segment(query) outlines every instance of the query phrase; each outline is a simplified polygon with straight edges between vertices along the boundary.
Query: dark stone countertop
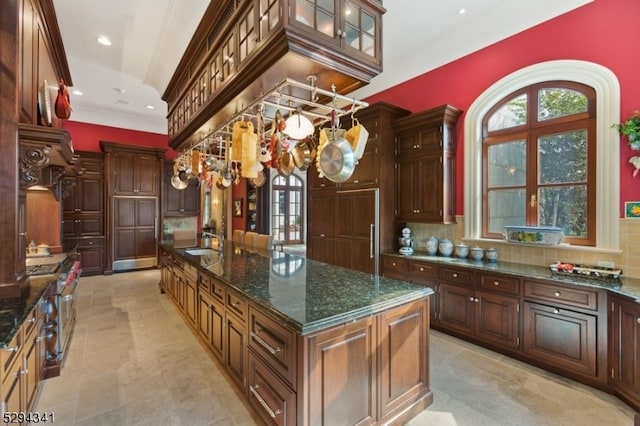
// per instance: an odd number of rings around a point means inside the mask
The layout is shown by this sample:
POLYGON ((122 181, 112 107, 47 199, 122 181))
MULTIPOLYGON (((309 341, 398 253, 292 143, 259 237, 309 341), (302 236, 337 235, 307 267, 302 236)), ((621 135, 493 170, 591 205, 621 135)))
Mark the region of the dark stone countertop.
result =
POLYGON ((406 256, 399 253, 385 253, 385 255, 416 260, 423 260, 436 262, 442 265, 447 265, 470 268, 487 272, 493 271, 517 276, 523 278, 541 279, 554 282, 579 286, 605 289, 611 292, 631 298, 640 304, 640 279, 621 276, 616 280, 599 280, 588 278, 584 278, 574 274, 563 274, 555 273, 548 267, 530 265, 499 261, 492 263, 484 261, 474 261, 467 259, 461 259, 452 257, 432 256, 416 251, 413 255, 406 256))
POLYGON ((215 252, 211 255, 192 255, 187 253, 187 249, 174 249, 171 241, 164 241, 160 246, 206 273, 221 280, 230 287, 240 292, 270 315, 293 330, 303 335, 368 316, 434 294, 431 289, 406 282, 389 279, 315 261, 293 254, 278 252, 255 252, 246 250, 240 245, 235 245, 230 241, 225 242, 222 252, 215 252))
POLYGON ((56 275, 47 275, 39 277, 29 277, 29 288, 21 298, 4 299, 0 299, 0 348, 6 348, 14 337, 32 310, 39 301, 49 286, 51 281, 56 279, 56 275))

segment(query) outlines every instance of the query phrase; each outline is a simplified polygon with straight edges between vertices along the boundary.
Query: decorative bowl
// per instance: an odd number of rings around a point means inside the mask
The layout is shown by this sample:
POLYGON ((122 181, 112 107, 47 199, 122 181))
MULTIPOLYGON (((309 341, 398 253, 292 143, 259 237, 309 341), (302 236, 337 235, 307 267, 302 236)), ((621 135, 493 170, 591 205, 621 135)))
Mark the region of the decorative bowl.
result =
POLYGON ((562 228, 554 227, 539 227, 517 226, 505 226, 503 236, 506 241, 525 244, 542 245, 557 245, 561 243, 564 236, 562 228))

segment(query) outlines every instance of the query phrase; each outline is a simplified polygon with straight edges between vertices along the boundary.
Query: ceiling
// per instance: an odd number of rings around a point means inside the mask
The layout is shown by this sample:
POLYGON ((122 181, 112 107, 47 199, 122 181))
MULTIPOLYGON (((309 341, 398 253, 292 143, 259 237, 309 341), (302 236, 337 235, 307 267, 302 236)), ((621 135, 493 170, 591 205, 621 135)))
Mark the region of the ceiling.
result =
MULTIPOLYGON (((109 126, 165 134, 167 107, 161 97, 208 4, 209 0, 112 0, 108 1, 53 0, 73 81, 71 89, 72 120, 109 126), (106 34, 113 42, 109 47, 98 44, 96 38, 106 34), (74 94, 74 90, 82 91, 82 95, 74 94)), ((383 72, 368 85, 349 95, 360 99, 388 88, 594 0, 450 0, 437 2, 421 0, 387 0, 382 2, 387 11, 383 19, 383 72), (459 14, 460 8, 467 8, 465 13, 459 14)))

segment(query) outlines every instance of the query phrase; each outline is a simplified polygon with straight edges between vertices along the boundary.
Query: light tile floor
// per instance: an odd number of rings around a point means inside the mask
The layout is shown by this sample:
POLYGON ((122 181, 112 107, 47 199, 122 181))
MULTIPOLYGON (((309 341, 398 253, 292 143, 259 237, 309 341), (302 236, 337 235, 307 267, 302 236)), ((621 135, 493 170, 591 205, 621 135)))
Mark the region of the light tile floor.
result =
MULTIPOLYGON (((44 381, 35 411, 55 412, 55 423, 61 425, 254 425, 256 421, 221 370, 186 326, 171 303, 158 290, 159 273, 156 269, 103 276, 82 278, 79 285, 77 323, 69 352, 61 376, 44 381)), ((435 403, 410 422, 409 426, 518 425, 633 425, 633 411, 614 397, 432 330, 431 339, 431 382, 435 403)))

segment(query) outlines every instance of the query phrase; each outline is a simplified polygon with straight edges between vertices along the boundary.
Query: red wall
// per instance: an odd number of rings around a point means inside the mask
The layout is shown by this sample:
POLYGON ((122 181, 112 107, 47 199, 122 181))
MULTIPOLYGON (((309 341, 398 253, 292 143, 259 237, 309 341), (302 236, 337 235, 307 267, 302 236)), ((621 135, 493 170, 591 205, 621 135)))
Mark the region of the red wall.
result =
MULTIPOLYGON (((584 60, 600 64, 611 70, 618 78, 621 89, 621 121, 640 108, 640 80, 638 72, 640 68, 640 0, 596 0, 580 8, 537 26, 366 99, 370 103, 385 101, 416 112, 447 103, 466 111, 474 100, 491 85, 508 74, 530 65, 551 60, 566 59, 584 60)), ((640 183, 632 177, 633 166, 627 162, 632 153, 624 139, 621 148, 621 206, 627 201, 640 199, 640 183)), ((463 116, 459 118, 458 132, 459 136, 457 162, 457 214, 463 214, 463 116)))
POLYGON ((71 135, 73 142, 74 150, 79 151, 101 152, 100 141, 106 141, 124 144, 165 148, 169 149, 164 157, 171 159, 177 158, 177 153, 168 147, 168 135, 118 128, 79 122, 69 121, 65 121, 63 127, 67 129, 71 135))

